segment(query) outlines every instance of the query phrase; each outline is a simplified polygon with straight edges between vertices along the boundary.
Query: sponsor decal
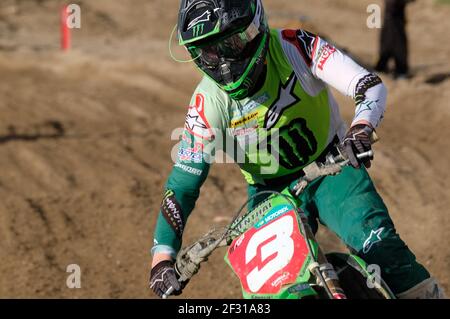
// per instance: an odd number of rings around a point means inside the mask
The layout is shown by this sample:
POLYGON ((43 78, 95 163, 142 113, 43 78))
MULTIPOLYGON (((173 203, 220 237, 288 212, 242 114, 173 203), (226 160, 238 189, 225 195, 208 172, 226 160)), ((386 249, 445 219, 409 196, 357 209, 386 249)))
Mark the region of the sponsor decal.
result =
POLYGON ((162 215, 170 226, 171 226, 175 233, 177 237, 181 239, 184 229, 184 223, 182 211, 181 207, 177 200, 173 191, 173 190, 168 189, 165 194, 161 206, 162 215))
POLYGON ((195 106, 190 106, 186 119, 185 126, 189 133, 195 136, 199 137, 203 139, 210 140, 214 137, 213 132, 205 116, 204 111, 205 98, 203 94, 197 94, 195 98, 195 106))
POLYGON ((317 40, 316 36, 315 35, 303 30, 299 30, 297 34, 300 44, 303 49, 304 55, 308 58, 309 62, 310 64, 313 53, 313 49, 317 40))
POLYGON ((373 107, 376 107, 376 103, 373 101, 372 101, 365 100, 356 105, 358 105, 356 112, 355 117, 356 118, 361 115, 361 113, 365 112, 366 111, 372 111, 373 107))
POLYGON ((258 135, 258 129, 255 127, 251 128, 242 128, 234 130, 233 134, 239 146, 245 150, 247 150, 246 146, 249 145, 257 144, 259 136, 258 135))
MULTIPOLYGON (((259 228, 277 218, 290 210, 288 206, 282 206, 282 207, 278 209, 275 211, 271 212, 265 216, 264 217, 262 220, 255 225, 255 228, 259 228)), ((276 209, 277 207, 273 208, 276 209)))
POLYGON ((196 18, 191 21, 188 25, 187 31, 192 29, 192 35, 193 37, 197 37, 203 34, 204 32, 205 22, 210 22, 211 15, 211 11, 207 10, 203 14, 196 18))
POLYGON ((270 154, 276 158, 279 164, 288 169, 294 169, 305 166, 309 163, 311 158, 317 151, 318 143, 313 133, 309 128, 305 119, 301 118, 297 118, 288 123, 288 125, 281 127, 275 139, 271 134, 257 146, 259 150, 267 150, 270 154))
POLYGON ((193 28, 193 32, 192 30, 193 36, 194 37, 198 37, 204 33, 204 23, 200 23, 202 24, 195 25, 193 28))
POLYGON ((304 30, 283 30, 282 35, 283 39, 289 42, 297 48, 307 65, 311 67, 312 59, 313 55, 318 42, 317 36, 311 33, 304 30))
POLYGON ((241 246, 241 244, 245 237, 245 234, 242 234, 237 240, 235 244, 235 247, 238 247, 240 244, 241 246))
POLYGON ((234 244, 231 246, 230 247, 228 252, 229 254, 233 254, 234 250, 240 246, 245 238, 245 233, 243 234, 236 239, 234 244))
POLYGON ((336 52, 336 48, 335 48, 329 44, 327 44, 323 46, 322 47, 319 54, 318 55, 318 61, 319 59, 318 68, 322 71, 324 67, 329 58, 332 54, 336 52))
POLYGON ((257 131, 257 127, 253 127, 249 128, 241 128, 233 130, 233 135, 236 137, 241 137, 253 134, 254 133, 257 131))
POLYGON ((260 106, 266 102, 270 99, 270 95, 267 93, 265 93, 249 102, 243 106, 241 112, 245 114, 248 113, 256 108, 260 106))
POLYGON ((252 211, 252 214, 256 214, 254 215, 259 216, 266 213, 267 212, 272 208, 272 202, 270 201, 266 201, 264 202, 255 208, 255 212, 253 213, 252 211))
POLYGON ((366 98, 366 92, 371 88, 376 86, 377 85, 382 83, 382 81, 376 74, 370 73, 361 78, 358 82, 355 89, 355 101, 357 105, 362 103, 366 98))
POLYGON ((363 253, 366 254, 370 251, 374 244, 375 244, 382 241, 381 235, 382 231, 383 233, 384 227, 382 227, 378 229, 374 231, 375 230, 371 230, 371 232, 369 236, 365 241, 363 245, 363 253))
POLYGON ((177 163, 176 162, 175 167, 179 168, 188 173, 193 175, 200 176, 202 175, 202 170, 191 167, 190 166, 179 163, 177 163))
POLYGON ((288 272, 286 272, 284 273, 273 281, 271 285, 274 287, 280 286, 284 281, 289 278, 291 274, 288 272))
POLYGON ((285 110, 293 106, 302 100, 299 97, 295 95, 294 91, 297 78, 294 72, 293 72, 284 86, 281 82, 279 86, 278 96, 276 100, 272 104, 266 114, 264 128, 271 129, 277 124, 285 110))
POLYGON ((293 286, 288 289, 289 293, 298 293, 302 291, 307 290, 311 288, 309 284, 307 283, 302 283, 293 286))
POLYGON ((235 120, 232 120, 230 126, 232 128, 234 128, 245 125, 253 120, 257 119, 259 113, 260 112, 256 111, 252 113, 251 113, 240 118, 235 120))
POLYGON ((249 213, 250 218, 246 218, 241 222, 237 225, 237 230, 242 232, 243 230, 248 228, 253 225, 272 208, 272 202, 269 200, 267 200, 261 203, 249 213))
POLYGON ((190 148, 183 148, 181 147, 178 152, 178 156, 181 161, 190 161, 196 163, 201 163, 203 160, 203 151, 204 145, 201 143, 197 142, 194 147, 190 148))
POLYGON ((188 25, 187 31, 188 30, 192 29, 192 28, 200 23, 205 22, 209 22, 210 20, 211 14, 212 13, 208 10, 205 12, 200 16, 192 20, 188 25))
POLYGON ((262 203, 253 210, 252 209, 251 215, 255 216, 258 220, 261 216, 263 216, 272 209, 272 202, 268 200, 262 203))

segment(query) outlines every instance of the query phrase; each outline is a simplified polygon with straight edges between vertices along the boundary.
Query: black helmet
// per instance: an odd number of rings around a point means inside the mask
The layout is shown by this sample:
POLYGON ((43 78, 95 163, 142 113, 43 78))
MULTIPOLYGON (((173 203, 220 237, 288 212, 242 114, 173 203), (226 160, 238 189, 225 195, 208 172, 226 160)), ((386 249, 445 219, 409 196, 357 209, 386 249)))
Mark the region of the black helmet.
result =
POLYGON ((267 52, 269 40, 269 30, 261 0, 182 0, 179 16, 178 25, 179 44, 185 46, 199 68, 234 99, 242 99, 248 96, 256 86, 265 66, 265 57, 267 52))

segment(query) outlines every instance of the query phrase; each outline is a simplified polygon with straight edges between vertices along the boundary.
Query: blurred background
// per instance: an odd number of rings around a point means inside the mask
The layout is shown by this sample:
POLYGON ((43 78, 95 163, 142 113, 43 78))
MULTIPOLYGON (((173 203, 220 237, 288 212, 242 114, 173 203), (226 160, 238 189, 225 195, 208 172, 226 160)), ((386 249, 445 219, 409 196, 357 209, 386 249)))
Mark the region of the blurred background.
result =
MULTIPOLYGON (((153 231, 165 181, 172 164, 170 153, 176 142, 169 139, 172 130, 183 125, 190 97, 200 76, 192 64, 181 64, 172 60, 168 52, 169 37, 176 22, 179 4, 177 0, 115 0, 75 1, 81 8, 81 29, 72 30, 72 49, 66 53, 60 50, 59 14, 64 1, 52 0, 0 0, 0 297, 129 298, 154 298, 147 287, 153 231), (81 289, 68 289, 66 268, 70 263, 81 266, 81 289)), ((450 290, 450 253, 449 249, 450 217, 450 102, 450 5, 445 0, 418 0, 407 7, 411 78, 395 82, 389 75, 381 74, 389 90, 388 105, 383 124, 378 131, 381 142, 375 146, 376 157, 370 172, 388 207, 399 232, 421 262, 450 290)), ((378 57, 380 29, 369 29, 366 24, 368 4, 375 3, 383 7, 383 0, 264 0, 270 23, 275 27, 305 28, 325 36, 367 66, 374 65, 378 57)), ((185 243, 191 242, 209 229, 217 221, 229 219, 246 198, 246 187, 238 169, 232 165, 219 164, 213 167, 199 201, 185 231, 185 243)), ((223 261, 224 250, 219 250, 191 281, 182 298, 240 298, 239 283, 223 261)), ((318 238, 328 250, 344 250, 333 235, 321 228, 318 238)), ((354 110, 353 100, 337 95, 345 119, 351 120, 354 110)), ((175 55, 185 57, 183 50, 175 48, 175 55)))

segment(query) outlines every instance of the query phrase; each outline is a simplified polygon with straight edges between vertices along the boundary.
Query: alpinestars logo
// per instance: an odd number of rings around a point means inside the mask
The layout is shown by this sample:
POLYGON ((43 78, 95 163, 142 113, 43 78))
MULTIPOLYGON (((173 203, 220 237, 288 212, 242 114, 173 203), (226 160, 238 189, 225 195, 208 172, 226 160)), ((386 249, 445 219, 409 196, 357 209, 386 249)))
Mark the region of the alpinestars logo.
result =
POLYGON ((198 115, 194 115, 188 114, 186 118, 186 125, 188 129, 192 131, 195 130, 196 127, 202 129, 207 129, 207 127, 200 118, 200 116, 198 115))
POLYGON ((266 129, 271 129, 277 124, 285 110, 296 104, 302 100, 299 97, 295 95, 294 91, 297 80, 295 73, 292 73, 285 85, 281 83, 279 87, 278 97, 272 104, 269 108, 269 110, 266 115, 265 121, 265 125, 264 125, 266 129))
POLYGON ((214 137, 213 132, 206 118, 204 113, 205 101, 205 97, 201 94, 197 94, 195 97, 195 105, 189 107, 188 113, 186 117, 185 126, 188 132, 195 136, 199 137, 206 140, 210 140, 214 137))
POLYGON ((305 52, 307 56, 307 57, 312 58, 312 51, 315 44, 316 38, 313 34, 310 33, 303 30, 299 30, 298 37, 299 41, 300 40, 305 52))
POLYGON ((202 22, 206 22, 210 21, 211 13, 208 9, 206 12, 205 12, 200 16, 191 21, 188 25, 187 31, 188 30, 189 30, 198 24, 202 22))
POLYGON ((363 253, 366 254, 370 251, 374 244, 375 244, 382 241, 381 234, 385 228, 383 227, 382 227, 377 230, 376 231, 372 230, 369 236, 365 241, 363 245, 363 253))

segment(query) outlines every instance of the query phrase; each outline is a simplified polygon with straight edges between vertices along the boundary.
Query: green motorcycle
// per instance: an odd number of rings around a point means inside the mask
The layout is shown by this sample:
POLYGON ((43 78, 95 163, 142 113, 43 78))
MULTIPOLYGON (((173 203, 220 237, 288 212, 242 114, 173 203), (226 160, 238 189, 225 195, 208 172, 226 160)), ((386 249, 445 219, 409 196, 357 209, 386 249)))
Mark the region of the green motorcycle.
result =
MULTIPOLYGON (((369 265, 357 255, 342 253, 323 253, 308 223, 304 212, 300 209, 299 196, 308 184, 322 176, 338 174, 349 161, 337 145, 338 155, 328 154, 325 163, 313 163, 304 168, 305 175, 280 192, 265 191, 256 194, 243 205, 230 224, 220 229, 211 231, 194 243, 182 249, 178 255, 175 266, 180 282, 188 282, 199 270, 201 263, 206 261, 215 249, 221 247, 228 247, 225 260, 240 281, 244 298, 303 299, 395 299, 394 295, 380 276, 376 265, 369 265), (249 212, 241 214, 248 202, 257 196, 269 193, 270 196, 249 212)), ((373 156, 373 151, 358 155, 360 159, 373 156)), ((169 296, 173 289, 169 289, 164 297, 169 296)))

